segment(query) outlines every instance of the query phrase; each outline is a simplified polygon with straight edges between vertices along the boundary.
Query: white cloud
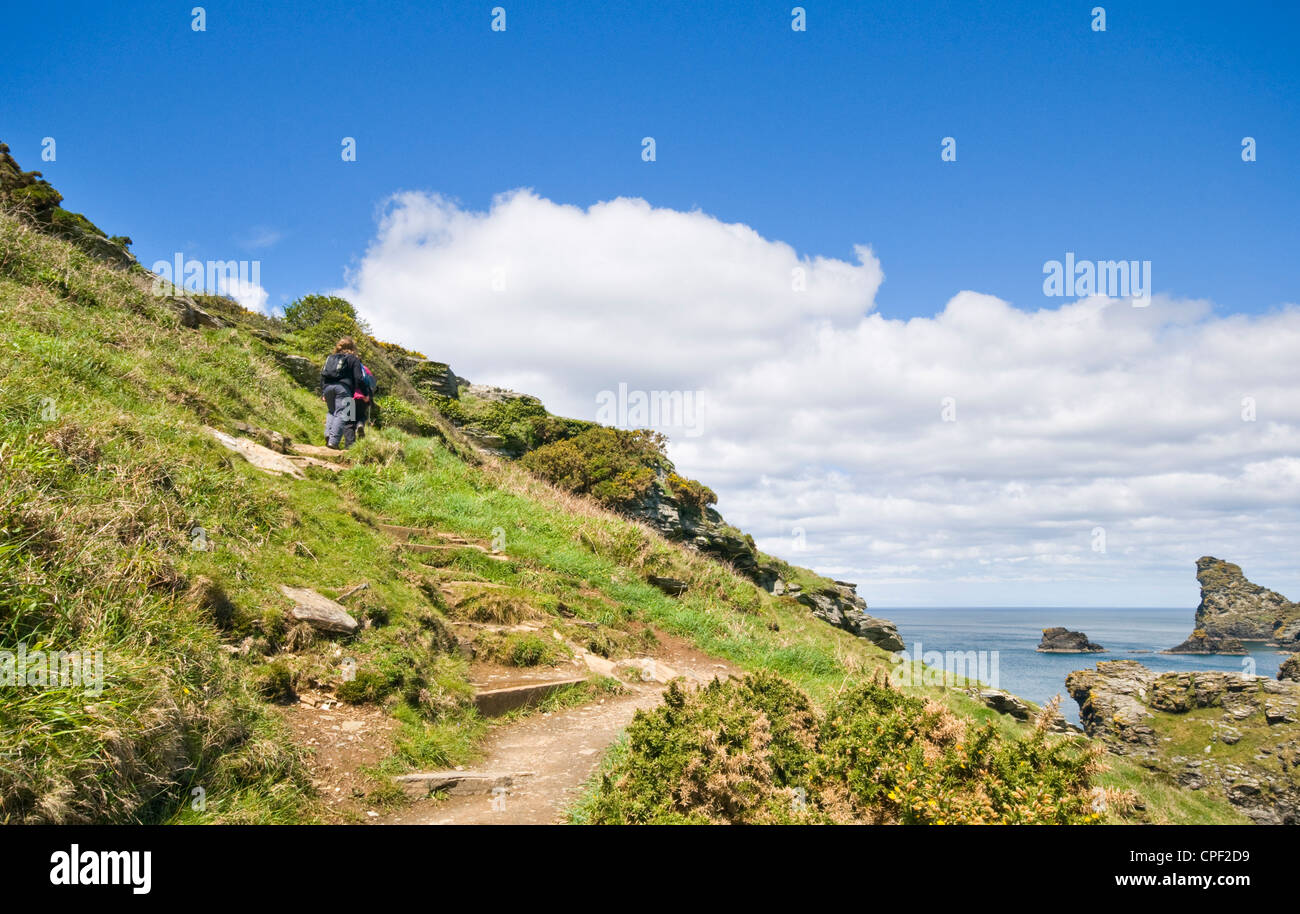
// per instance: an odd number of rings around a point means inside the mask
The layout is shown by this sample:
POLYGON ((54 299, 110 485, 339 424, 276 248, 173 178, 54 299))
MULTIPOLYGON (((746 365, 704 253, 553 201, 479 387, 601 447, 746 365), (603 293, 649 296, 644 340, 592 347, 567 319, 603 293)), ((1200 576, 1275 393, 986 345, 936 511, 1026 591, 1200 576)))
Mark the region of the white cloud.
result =
POLYGON ((642 200, 618 199, 582 210, 520 191, 498 197, 488 212, 470 212, 440 197, 409 193, 392 199, 374 241, 343 291, 380 333, 447 361, 464 376, 537 394, 556 412, 591 419, 601 390, 706 390, 708 407, 699 437, 676 435, 671 452, 679 467, 717 489, 722 511, 770 551, 851 580, 875 603, 1176 603, 1195 605, 1194 558, 1207 552, 1239 562, 1256 581, 1300 599, 1300 396, 1300 310, 1293 306, 1266 315, 1218 317, 1209 303, 1156 295, 1147 309, 1099 297, 1030 311, 973 291, 956 294, 934 317, 892 321, 872 311, 883 274, 869 247, 857 246, 854 261, 800 256, 790 246, 705 214, 653 208, 642 200), (1254 397, 1256 421, 1242 421, 1244 397, 1254 397), (942 421, 944 398, 955 400, 956 422, 942 421), (1106 552, 1094 551, 1096 526, 1104 528, 1106 552), (806 290, 792 290, 793 270, 805 273, 806 290))
POLYGON ((217 275, 217 293, 231 297, 243 307, 253 311, 264 312, 268 298, 268 293, 262 286, 248 279, 236 276, 217 275))

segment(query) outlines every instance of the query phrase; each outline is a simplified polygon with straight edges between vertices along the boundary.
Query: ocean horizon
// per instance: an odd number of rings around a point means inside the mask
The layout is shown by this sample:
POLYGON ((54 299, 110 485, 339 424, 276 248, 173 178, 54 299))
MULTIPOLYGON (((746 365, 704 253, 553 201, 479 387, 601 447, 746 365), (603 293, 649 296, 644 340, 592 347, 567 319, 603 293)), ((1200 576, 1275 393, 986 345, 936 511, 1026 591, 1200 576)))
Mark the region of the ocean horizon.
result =
POLYGON ((1062 696, 1061 711, 1068 721, 1079 724, 1079 708, 1065 690, 1065 677, 1070 671, 1094 668, 1097 661, 1135 659, 1155 672, 1220 670, 1231 672, 1251 672, 1245 663, 1252 660, 1257 675, 1275 676, 1287 653, 1259 644, 1247 643, 1248 655, 1172 655, 1158 653, 1182 643, 1194 628, 1195 608, 1171 607, 871 607, 870 614, 893 620, 910 656, 919 648, 920 652, 976 651, 997 652, 997 682, 987 683, 1041 705, 1057 694, 1062 696), (1050 654, 1036 652, 1044 628, 1057 626, 1081 632, 1107 649, 1104 653, 1076 654, 1050 654))

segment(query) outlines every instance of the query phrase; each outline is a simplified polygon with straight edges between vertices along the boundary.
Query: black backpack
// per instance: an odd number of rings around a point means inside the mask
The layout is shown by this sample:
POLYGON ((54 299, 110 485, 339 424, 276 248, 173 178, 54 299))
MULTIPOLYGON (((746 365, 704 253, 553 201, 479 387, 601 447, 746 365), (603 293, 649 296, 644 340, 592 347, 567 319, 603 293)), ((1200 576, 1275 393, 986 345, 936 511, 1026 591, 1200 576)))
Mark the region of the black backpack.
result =
POLYGON ((348 376, 346 369, 346 353, 333 353, 327 357, 321 373, 321 380, 323 385, 344 382, 348 376))

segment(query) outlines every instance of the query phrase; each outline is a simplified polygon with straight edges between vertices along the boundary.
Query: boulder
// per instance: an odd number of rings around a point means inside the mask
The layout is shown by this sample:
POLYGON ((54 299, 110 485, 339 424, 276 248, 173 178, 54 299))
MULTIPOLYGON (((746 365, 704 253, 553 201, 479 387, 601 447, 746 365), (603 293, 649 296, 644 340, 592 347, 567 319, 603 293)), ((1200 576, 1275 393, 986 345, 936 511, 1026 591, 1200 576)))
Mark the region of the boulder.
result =
POLYGON ((1300 682, 1300 654, 1293 654, 1286 660, 1281 665, 1277 676, 1278 680, 1288 680, 1296 682, 1300 682))
POLYGON ((1062 653, 1084 653, 1105 652, 1105 648, 1099 644, 1090 641, 1085 633, 1069 630, 1062 627, 1043 628, 1040 643, 1036 649, 1039 652, 1062 653))
POLYGON ((716 510, 706 506, 702 508, 682 502, 671 493, 664 482, 668 473, 661 471, 660 478, 641 501, 626 508, 625 513, 648 524, 669 540, 685 543, 700 552, 728 562, 740 573, 761 583, 764 576, 759 567, 760 560, 757 548, 751 539, 728 524, 716 510))
POLYGON ((293 588, 281 585, 280 591, 293 602, 290 612, 292 618, 309 624, 320 631, 347 634, 352 634, 358 629, 358 623, 342 605, 312 590, 303 588, 293 588))
POLYGON ((266 447, 278 453, 289 454, 293 445, 291 438, 277 431, 264 429, 238 420, 234 424, 237 431, 244 435, 257 441, 266 447))

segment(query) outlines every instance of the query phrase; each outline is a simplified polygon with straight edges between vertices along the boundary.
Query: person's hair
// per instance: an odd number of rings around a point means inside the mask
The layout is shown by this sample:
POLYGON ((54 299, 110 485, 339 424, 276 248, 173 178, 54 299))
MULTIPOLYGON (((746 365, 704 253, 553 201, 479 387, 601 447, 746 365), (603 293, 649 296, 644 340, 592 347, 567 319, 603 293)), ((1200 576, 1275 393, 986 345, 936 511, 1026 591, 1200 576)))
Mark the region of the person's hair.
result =
POLYGON ((337 341, 334 351, 336 353, 346 351, 356 353, 356 347, 355 342, 352 337, 342 337, 337 341))

